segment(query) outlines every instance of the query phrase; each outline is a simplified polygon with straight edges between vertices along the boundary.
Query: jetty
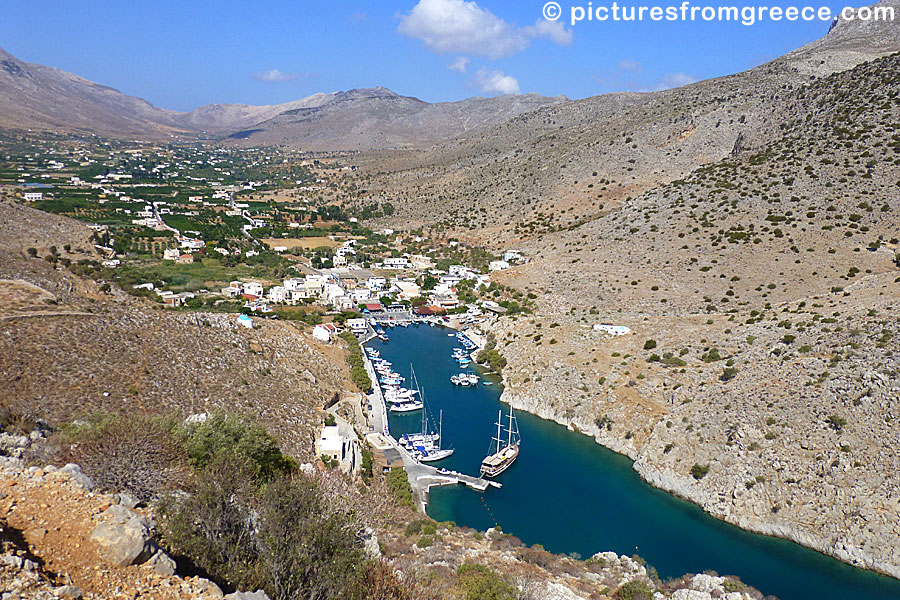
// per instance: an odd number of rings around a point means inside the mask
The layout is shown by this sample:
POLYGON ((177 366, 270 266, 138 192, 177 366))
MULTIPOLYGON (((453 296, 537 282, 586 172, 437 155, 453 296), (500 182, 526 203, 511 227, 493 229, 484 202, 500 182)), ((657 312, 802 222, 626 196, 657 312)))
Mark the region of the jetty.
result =
POLYGON ((388 420, 387 405, 376 372, 364 348, 362 353, 366 370, 373 384, 372 392, 368 397, 370 407, 369 414, 371 430, 365 437, 379 455, 383 455, 385 464, 389 467, 402 465, 406 472, 411 486, 420 500, 419 508, 423 513, 428 502, 429 490, 432 486, 465 485, 482 493, 490 487, 499 488, 503 486, 498 482, 468 475, 459 472, 442 469, 419 462, 390 433, 388 420))
POLYGON ((420 500, 419 510, 424 512, 429 500, 429 491, 432 486, 465 485, 480 492, 486 491, 490 487, 499 488, 503 486, 498 482, 472 476, 455 471, 441 469, 419 462, 402 446, 392 436, 370 431, 366 438, 378 454, 383 454, 388 465, 404 466, 410 484, 420 500))

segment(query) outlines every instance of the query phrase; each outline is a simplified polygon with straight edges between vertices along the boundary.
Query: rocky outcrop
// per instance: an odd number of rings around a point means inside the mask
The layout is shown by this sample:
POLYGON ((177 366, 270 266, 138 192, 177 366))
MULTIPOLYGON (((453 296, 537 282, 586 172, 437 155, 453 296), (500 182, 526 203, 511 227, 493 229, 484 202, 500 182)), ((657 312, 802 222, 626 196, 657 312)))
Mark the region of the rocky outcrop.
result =
POLYGON ((119 504, 120 497, 89 491, 79 480, 80 469, 73 465, 58 469, 51 466, 26 468, 21 460, 0 456, 0 595, 4 599, 39 600, 66 599, 102 600, 115 597, 144 597, 159 600, 220 600, 224 595, 216 584, 200 577, 183 578, 175 575, 175 562, 157 547, 150 537, 154 524, 147 511, 137 512, 127 506, 128 501, 119 504))
POLYGON ((101 548, 101 555, 107 560, 114 565, 122 567, 145 562, 153 555, 155 550, 147 520, 120 505, 115 505, 106 510, 100 517, 104 522, 97 526, 91 533, 91 539, 97 542, 101 548))

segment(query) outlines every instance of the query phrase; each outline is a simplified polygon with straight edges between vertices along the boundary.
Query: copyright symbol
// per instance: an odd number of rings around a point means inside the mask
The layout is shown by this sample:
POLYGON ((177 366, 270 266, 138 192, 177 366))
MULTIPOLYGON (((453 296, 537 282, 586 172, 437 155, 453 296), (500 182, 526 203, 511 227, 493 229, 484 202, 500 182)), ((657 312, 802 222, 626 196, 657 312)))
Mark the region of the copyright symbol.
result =
POLYGON ((554 1, 551 1, 546 3, 543 7, 543 15, 546 20, 551 21, 555 21, 559 19, 561 15, 561 8, 560 4, 554 1))

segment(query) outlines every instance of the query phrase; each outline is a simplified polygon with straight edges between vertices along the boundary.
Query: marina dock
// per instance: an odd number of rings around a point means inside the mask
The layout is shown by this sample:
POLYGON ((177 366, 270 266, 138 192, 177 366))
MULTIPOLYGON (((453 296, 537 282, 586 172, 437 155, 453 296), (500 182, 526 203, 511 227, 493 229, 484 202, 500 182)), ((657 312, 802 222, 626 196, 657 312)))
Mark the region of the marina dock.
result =
POLYGON ((366 436, 367 441, 378 451, 383 453, 385 457, 399 457, 407 474, 410 485, 417 494, 420 501, 419 510, 424 512, 428 502, 429 491, 432 486, 465 485, 480 492, 486 491, 490 487, 499 488, 503 486, 498 482, 480 478, 453 471, 442 472, 438 468, 416 461, 405 448, 398 443, 392 436, 373 432, 366 436))
MULTIPOLYGON (((444 470, 419 462, 390 434, 387 407, 377 374, 368 355, 363 348, 363 355, 365 368, 373 384, 373 391, 368 397, 371 408, 369 412, 371 431, 366 436, 367 441, 380 453, 384 455, 387 464, 392 464, 398 459, 402 462, 410 484, 420 500, 419 508, 423 513, 428 502, 429 490, 431 486, 465 485, 482 493, 490 487, 501 488, 501 483, 468 475, 455 471, 444 470)), ((370 335, 362 337, 370 339, 370 335)))

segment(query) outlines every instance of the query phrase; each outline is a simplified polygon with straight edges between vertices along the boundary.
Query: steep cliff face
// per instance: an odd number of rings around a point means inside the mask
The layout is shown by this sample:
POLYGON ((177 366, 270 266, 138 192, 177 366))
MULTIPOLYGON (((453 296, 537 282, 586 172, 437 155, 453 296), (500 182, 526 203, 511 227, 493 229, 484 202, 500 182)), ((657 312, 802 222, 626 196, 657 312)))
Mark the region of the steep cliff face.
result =
POLYGON ((705 166, 678 180, 634 197, 613 212, 549 235, 528 246, 532 262, 496 275, 499 282, 540 296, 536 317, 503 318, 497 326, 498 346, 508 360, 505 397, 512 403, 594 436, 599 442, 632 458, 644 478, 700 504, 710 513, 749 529, 785 536, 852 563, 900 575, 900 555, 894 541, 899 534, 897 434, 898 340, 893 314, 900 299, 896 262, 898 141, 898 55, 892 55, 809 83, 794 90, 784 102, 783 124, 766 145, 705 166), (603 322, 629 326, 631 334, 613 339, 592 328, 603 322), (692 475, 693 466, 709 467, 700 478, 692 475))

